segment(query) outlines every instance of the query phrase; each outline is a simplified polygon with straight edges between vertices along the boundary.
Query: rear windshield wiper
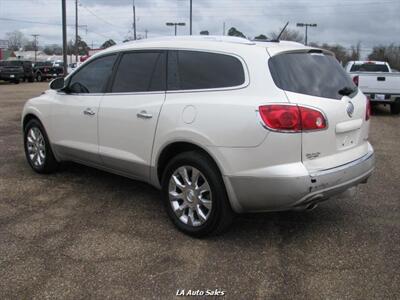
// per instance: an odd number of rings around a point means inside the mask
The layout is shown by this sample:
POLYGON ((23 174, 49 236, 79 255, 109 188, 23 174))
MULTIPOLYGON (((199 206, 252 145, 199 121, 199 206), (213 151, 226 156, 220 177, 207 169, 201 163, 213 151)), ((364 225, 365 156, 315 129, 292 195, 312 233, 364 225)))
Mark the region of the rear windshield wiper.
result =
POLYGON ((345 96, 346 96, 350 95, 356 91, 356 88, 354 88, 346 86, 346 87, 343 88, 338 91, 339 94, 345 96))

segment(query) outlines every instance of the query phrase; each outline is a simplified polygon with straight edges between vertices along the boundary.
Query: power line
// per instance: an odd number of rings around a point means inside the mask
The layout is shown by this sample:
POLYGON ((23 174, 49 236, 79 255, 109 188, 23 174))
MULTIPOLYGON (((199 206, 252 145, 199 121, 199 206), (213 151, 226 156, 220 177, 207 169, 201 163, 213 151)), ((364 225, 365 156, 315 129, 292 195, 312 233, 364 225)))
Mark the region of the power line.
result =
MULTIPOLYGON (((4 21, 17 22, 33 24, 47 25, 56 26, 62 26, 62 24, 58 23, 54 23, 37 21, 23 20, 22 19, 6 18, 0 17, 0 20, 4 21)), ((89 32, 103 37, 107 39, 109 38, 109 37, 100 33, 87 29, 85 29, 89 32)), ((68 25, 68 24, 65 26, 70 27, 75 27, 75 25, 68 25)))

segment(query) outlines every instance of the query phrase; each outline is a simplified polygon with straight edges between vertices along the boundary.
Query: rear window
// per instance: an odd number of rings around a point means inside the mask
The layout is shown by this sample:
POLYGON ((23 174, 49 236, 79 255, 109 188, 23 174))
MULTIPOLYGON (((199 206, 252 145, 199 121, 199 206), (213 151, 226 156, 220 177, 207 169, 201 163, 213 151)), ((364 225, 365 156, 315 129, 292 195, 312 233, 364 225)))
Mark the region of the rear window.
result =
POLYGON ((387 65, 383 64, 365 63, 367 64, 353 64, 353 65, 350 70, 350 72, 359 72, 357 71, 364 72, 389 72, 387 65))
POLYGON ((204 89, 231 87, 242 85, 245 81, 244 69, 242 63, 235 57, 229 55, 205 52, 180 50, 176 51, 169 51, 168 58, 168 90, 181 90, 204 89))
POLYGON ((272 57, 269 61, 269 66, 271 74, 276 85, 283 90, 303 94, 325 98, 340 99, 344 96, 338 92, 345 87, 357 89, 351 79, 333 56, 320 53, 285 53, 272 57))

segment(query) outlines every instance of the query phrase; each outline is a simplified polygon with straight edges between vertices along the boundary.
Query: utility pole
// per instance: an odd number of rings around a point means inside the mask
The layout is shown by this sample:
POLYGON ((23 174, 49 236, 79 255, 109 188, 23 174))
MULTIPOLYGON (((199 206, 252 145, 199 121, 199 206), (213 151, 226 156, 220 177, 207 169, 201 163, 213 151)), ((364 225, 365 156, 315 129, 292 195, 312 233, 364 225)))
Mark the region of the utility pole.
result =
POLYGON ((148 36, 148 31, 149 30, 145 29, 145 37, 147 40, 148 36))
POLYGON ((177 26, 184 26, 187 24, 183 22, 167 22, 166 25, 169 26, 174 26, 175 37, 177 34, 177 26))
POLYGON ((78 38, 78 0, 75 0, 75 55, 76 63, 78 60, 79 51, 78 38))
POLYGON ((305 27, 305 44, 307 47, 308 43, 308 27, 317 27, 317 24, 313 23, 312 24, 308 23, 297 23, 297 27, 305 27))
POLYGON ((225 36, 225 22, 223 22, 223 36, 225 36))
POLYGON ((136 33, 136 16, 135 5, 135 1, 133 0, 133 26, 134 40, 138 39, 137 38, 136 33))
POLYGON ((67 32, 66 13, 66 0, 62 0, 62 26, 63 46, 63 73, 65 77, 67 73, 67 32))
POLYGON ((40 34, 32 34, 32 35, 34 38, 34 43, 35 59, 35 64, 37 61, 37 39, 39 35, 40 34))
POLYGON ((190 0, 190 35, 192 35, 192 0, 190 0))

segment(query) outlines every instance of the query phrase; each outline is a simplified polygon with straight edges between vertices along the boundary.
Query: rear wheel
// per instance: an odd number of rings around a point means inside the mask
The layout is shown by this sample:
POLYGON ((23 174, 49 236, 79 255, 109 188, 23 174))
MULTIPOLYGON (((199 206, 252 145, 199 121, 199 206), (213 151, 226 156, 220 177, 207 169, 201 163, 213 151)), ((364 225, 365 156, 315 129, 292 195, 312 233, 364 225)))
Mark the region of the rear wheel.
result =
POLYGON ((400 114, 400 98, 397 98, 394 103, 391 104, 390 107, 391 114, 395 115, 400 114))
POLYGON ((230 206, 223 181, 219 172, 214 162, 207 156, 199 152, 192 151, 179 154, 170 161, 167 165, 162 179, 163 196, 167 212, 172 221, 181 231, 192 236, 199 237, 220 233, 227 229, 232 222, 234 214, 230 206))
POLYGON ((31 119, 26 125, 24 129, 24 144, 25 154, 28 161, 33 170, 39 173, 51 173, 55 171, 58 167, 58 163, 55 158, 51 149, 49 141, 46 133, 41 123, 36 119, 31 119))

